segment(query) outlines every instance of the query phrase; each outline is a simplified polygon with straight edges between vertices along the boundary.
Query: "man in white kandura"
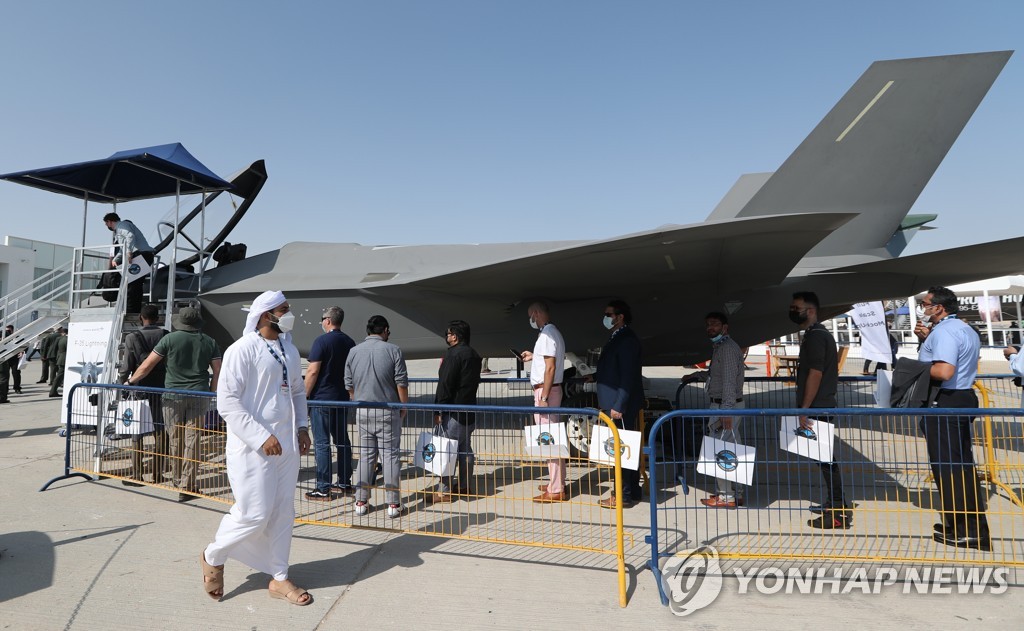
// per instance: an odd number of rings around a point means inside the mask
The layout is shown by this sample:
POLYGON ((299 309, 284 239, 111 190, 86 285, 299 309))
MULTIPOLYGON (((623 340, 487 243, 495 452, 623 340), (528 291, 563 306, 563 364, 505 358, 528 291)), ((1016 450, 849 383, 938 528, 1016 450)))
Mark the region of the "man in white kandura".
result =
POLYGON ((227 423, 227 471, 235 502, 229 513, 223 519, 214 540, 201 555, 205 591, 217 601, 224 593, 223 569, 229 556, 256 570, 270 574, 269 595, 303 607, 313 602, 311 595, 288 579, 290 548, 294 518, 294 498, 299 469, 299 456, 307 453, 311 443, 308 431, 307 407, 298 351, 290 341, 290 333, 295 320, 283 293, 270 290, 260 295, 251 306, 242 337, 224 352, 217 392, 218 411, 227 423))

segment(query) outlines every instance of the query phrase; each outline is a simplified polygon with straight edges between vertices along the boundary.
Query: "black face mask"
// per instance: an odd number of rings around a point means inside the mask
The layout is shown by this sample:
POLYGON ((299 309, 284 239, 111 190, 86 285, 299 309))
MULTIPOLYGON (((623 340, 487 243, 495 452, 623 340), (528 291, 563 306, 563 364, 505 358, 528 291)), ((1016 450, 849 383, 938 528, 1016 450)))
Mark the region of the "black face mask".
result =
POLYGON ((789 319, 794 323, 799 325, 803 325, 808 319, 806 311, 800 311, 791 310, 789 313, 789 319))

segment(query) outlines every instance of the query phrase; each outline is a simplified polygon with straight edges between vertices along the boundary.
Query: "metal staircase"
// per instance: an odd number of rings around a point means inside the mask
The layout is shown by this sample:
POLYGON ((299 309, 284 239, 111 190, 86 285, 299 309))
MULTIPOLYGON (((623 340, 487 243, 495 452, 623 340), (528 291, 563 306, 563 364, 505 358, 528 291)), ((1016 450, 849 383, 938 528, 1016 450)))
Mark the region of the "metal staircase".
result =
POLYGON ((72 278, 71 271, 73 262, 68 262, 27 284, 16 289, 0 299, 0 332, 9 325, 14 327, 14 333, 0 341, 0 362, 5 361, 16 354, 30 347, 37 338, 68 319, 72 278))

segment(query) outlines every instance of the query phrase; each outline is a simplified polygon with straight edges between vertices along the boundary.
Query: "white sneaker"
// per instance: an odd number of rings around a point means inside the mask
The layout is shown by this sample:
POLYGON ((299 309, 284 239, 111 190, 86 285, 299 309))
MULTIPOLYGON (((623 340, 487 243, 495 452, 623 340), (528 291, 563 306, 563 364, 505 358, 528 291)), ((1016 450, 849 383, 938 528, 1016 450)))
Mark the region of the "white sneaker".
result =
POLYGON ((399 517, 402 513, 403 507, 399 504, 389 504, 388 508, 386 513, 389 518, 394 519, 399 517))
POLYGON ((353 508, 354 513, 358 516, 364 516, 369 513, 370 507, 366 501, 357 501, 353 508))

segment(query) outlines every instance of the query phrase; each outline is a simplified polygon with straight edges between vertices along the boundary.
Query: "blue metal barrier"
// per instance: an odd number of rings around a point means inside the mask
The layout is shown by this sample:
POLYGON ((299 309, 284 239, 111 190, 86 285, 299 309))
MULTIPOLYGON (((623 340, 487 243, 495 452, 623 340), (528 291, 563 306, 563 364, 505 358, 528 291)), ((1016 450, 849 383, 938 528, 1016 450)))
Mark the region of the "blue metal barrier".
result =
POLYGON ((812 410, 815 417, 831 417, 837 432, 833 460, 841 472, 847 501, 856 505, 840 514, 850 522, 826 529, 800 524, 797 515, 807 509, 807 499, 828 500, 828 492, 812 498, 823 477, 819 462, 785 451, 779 441, 779 417, 807 415, 807 408, 724 410, 678 410, 663 415, 652 425, 647 448, 650 500, 649 569, 654 573, 663 605, 670 599, 660 578, 663 559, 702 545, 716 546, 719 558, 739 562, 755 559, 771 559, 790 562, 895 562, 928 564, 991 565, 1024 569, 1024 411, 1016 408, 952 409, 837 408, 812 410), (923 417, 976 417, 975 468, 988 508, 982 507, 991 531, 991 551, 954 548, 932 540, 931 522, 941 505, 932 480, 932 465, 917 423, 923 417), (701 504, 698 490, 715 491, 714 479, 704 476, 693 477, 698 458, 685 455, 692 433, 681 431, 686 419, 708 418, 712 423, 725 416, 741 420, 741 444, 757 447, 752 485, 743 489, 746 503, 738 508, 712 508, 701 504))

